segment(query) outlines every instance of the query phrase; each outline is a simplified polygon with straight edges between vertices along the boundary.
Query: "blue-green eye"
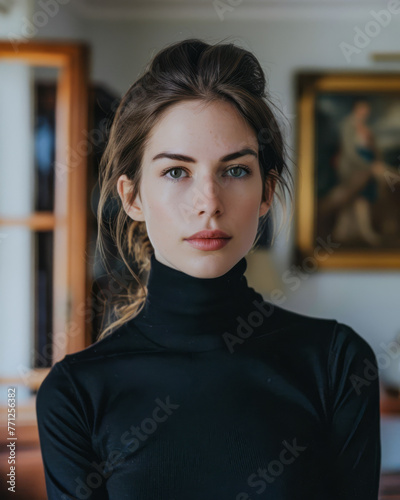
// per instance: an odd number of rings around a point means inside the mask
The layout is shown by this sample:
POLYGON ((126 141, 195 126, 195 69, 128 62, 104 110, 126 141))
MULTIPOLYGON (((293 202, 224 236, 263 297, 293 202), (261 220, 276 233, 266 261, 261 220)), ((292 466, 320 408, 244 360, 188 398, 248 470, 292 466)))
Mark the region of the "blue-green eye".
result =
MULTIPOLYGON (((227 176, 235 179, 239 179, 243 178, 252 174, 251 169, 245 166, 240 165, 236 165, 229 168, 225 172, 235 171, 234 175, 229 175, 227 176), (241 171, 245 171, 245 175, 241 175, 240 176, 241 171), (238 173, 239 175, 235 175, 238 173)), ((161 175, 166 177, 172 181, 178 181, 187 176, 175 175, 180 172, 188 172, 184 168, 180 167, 171 167, 173 168, 168 168, 162 171, 161 175), (172 175, 166 175, 171 174, 172 175)))
MULTIPOLYGON (((166 175, 167 173, 180 171, 183 172, 185 170, 179 167, 174 167, 165 171, 163 175, 166 175)), ((183 178, 179 175, 178 177, 174 177, 173 175, 169 178, 172 180, 180 180, 178 179, 183 178)))
POLYGON ((237 175, 232 175, 232 177, 237 178, 241 178, 251 174, 251 170, 249 168, 242 166, 238 165, 228 169, 228 171, 235 171, 239 170, 239 175, 241 170, 247 173, 243 176, 237 175))

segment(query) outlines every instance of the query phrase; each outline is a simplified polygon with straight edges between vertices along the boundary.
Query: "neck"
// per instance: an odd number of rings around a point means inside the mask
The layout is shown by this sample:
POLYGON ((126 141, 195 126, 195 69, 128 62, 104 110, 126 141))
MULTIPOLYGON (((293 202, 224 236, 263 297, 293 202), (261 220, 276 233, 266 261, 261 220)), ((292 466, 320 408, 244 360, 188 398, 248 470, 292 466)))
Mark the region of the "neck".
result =
POLYGON ((215 348, 224 344, 223 334, 227 331, 235 335, 238 324, 238 316, 254 308, 253 300, 262 301, 262 297, 249 287, 244 273, 247 267, 245 256, 225 274, 216 278, 202 278, 194 277, 157 261, 152 253, 150 271, 147 283, 148 294, 144 306, 139 313, 133 320, 140 330, 154 341, 165 347, 191 347, 195 350, 208 347, 215 348))

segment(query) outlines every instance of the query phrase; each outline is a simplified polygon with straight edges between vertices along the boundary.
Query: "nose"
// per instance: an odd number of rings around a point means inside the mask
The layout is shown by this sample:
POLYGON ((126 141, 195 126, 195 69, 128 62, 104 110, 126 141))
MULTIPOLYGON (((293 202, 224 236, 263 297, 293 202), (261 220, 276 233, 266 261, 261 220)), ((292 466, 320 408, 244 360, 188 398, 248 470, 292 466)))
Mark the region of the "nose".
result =
POLYGON ((194 214, 200 215, 205 213, 210 216, 219 215, 223 212, 222 189, 220 185, 214 180, 208 177, 206 179, 198 183, 194 190, 193 197, 193 204, 194 214))

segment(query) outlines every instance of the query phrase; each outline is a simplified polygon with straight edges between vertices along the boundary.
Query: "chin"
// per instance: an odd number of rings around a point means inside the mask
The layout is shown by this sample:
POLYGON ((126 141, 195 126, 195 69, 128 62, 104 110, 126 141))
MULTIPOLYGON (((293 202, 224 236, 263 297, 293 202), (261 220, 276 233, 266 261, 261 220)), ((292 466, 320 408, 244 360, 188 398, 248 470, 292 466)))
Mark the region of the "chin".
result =
POLYGON ((231 269, 237 262, 241 258, 235 259, 229 258, 229 256, 222 254, 218 255, 215 253, 209 253, 207 256, 204 251, 205 255, 200 256, 200 254, 189 259, 194 264, 192 265, 188 264, 188 268, 187 273, 199 278, 215 278, 223 275, 231 269))

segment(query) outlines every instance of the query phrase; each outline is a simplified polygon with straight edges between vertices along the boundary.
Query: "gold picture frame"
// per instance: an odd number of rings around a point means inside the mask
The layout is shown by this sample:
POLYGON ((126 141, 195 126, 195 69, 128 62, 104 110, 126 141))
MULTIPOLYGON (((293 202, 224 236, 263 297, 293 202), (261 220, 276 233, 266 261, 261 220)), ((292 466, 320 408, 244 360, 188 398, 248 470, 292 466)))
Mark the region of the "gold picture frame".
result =
POLYGON ((400 268, 400 74, 388 73, 357 72, 327 73, 303 72, 296 75, 296 85, 298 110, 297 149, 298 170, 296 187, 295 260, 307 267, 363 269, 400 268))

